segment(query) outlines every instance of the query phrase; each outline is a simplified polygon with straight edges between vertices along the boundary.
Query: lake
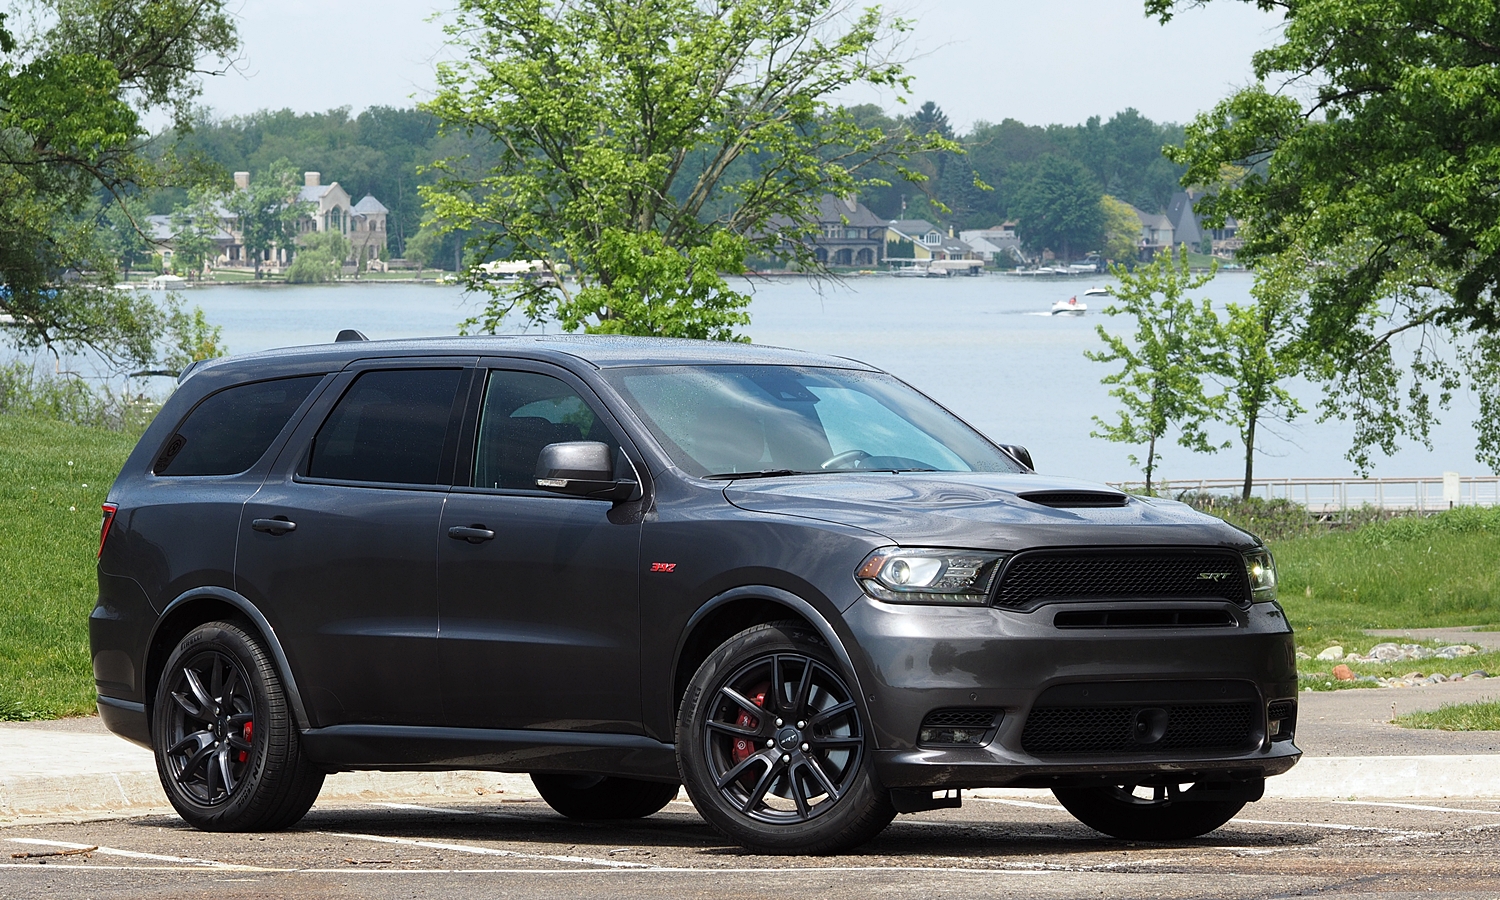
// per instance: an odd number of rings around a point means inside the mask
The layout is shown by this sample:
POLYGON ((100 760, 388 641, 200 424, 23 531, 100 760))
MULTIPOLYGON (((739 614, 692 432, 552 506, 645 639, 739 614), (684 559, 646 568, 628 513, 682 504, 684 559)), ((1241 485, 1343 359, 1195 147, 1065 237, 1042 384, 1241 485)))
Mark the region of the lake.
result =
MULTIPOLYGON (((1144 450, 1089 437, 1095 415, 1111 417, 1116 406, 1099 379, 1113 368, 1084 358, 1084 351, 1102 347, 1095 325, 1128 333, 1132 322, 1096 314, 1073 318, 1046 315, 1053 302, 1111 282, 1110 278, 1053 280, 989 275, 938 280, 864 276, 820 285, 799 277, 754 282, 749 334, 755 342, 856 358, 880 367, 913 384, 998 441, 1027 445, 1040 471, 1114 481, 1140 477, 1127 455, 1144 450)), ((233 353, 328 341, 342 328, 357 328, 373 339, 457 333, 457 322, 479 310, 483 300, 454 287, 411 284, 343 284, 326 286, 219 286, 187 290, 184 299, 203 308, 233 353)), ((1355 474, 1345 457, 1353 427, 1343 423, 1318 424, 1310 413, 1291 425, 1270 423, 1256 467, 1258 477, 1329 477, 1355 474)), ((1372 475, 1434 477, 1445 471, 1489 475, 1474 459, 1476 402, 1461 392, 1433 434, 1434 450, 1409 445, 1393 457, 1379 459, 1372 475)), ((1240 478, 1244 467, 1237 447, 1208 456, 1167 444, 1159 475, 1170 478, 1240 478)), ((1227 271, 1201 292, 1216 302, 1249 302, 1251 274, 1227 271)), ((1305 407, 1314 408, 1319 389, 1304 383, 1293 386, 1305 407)), ((1235 438, 1228 428, 1215 430, 1221 441, 1235 438)))

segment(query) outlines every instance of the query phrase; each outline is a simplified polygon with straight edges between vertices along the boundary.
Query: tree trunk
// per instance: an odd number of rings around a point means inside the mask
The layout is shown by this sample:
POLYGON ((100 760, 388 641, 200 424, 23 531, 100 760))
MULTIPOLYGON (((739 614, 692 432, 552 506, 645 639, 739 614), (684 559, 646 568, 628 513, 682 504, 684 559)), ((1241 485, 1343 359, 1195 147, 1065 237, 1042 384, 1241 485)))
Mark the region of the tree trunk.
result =
POLYGON ((1247 425, 1245 435, 1245 472, 1242 493, 1242 500, 1247 500, 1251 497, 1253 476, 1253 457, 1258 413, 1252 412, 1247 417, 1247 425))
POLYGON ((1156 435, 1152 435, 1148 447, 1148 454, 1145 469, 1146 480, 1145 485, 1145 489, 1148 496, 1153 496, 1152 479, 1154 468, 1154 450, 1157 438, 1156 435))

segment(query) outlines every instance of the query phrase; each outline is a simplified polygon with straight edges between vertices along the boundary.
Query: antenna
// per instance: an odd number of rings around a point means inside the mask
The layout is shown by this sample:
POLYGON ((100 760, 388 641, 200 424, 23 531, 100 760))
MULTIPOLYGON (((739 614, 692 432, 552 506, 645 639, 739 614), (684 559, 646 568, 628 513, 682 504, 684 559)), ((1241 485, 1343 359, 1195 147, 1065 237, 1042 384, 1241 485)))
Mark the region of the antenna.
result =
POLYGON ((369 341, 368 337, 361 332, 355 329, 342 329, 335 339, 335 343, 348 342, 369 341))

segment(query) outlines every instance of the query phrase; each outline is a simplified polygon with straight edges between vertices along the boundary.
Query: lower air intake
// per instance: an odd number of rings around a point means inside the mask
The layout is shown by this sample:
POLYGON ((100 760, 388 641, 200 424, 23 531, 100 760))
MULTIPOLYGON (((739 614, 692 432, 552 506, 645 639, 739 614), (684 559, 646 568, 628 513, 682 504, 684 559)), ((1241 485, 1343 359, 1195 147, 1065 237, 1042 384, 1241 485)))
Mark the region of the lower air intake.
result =
POLYGON ((1032 708, 1021 737, 1023 749, 1034 755, 1104 755, 1184 751, 1207 752, 1240 752, 1253 748, 1257 706, 1251 701, 1220 703, 1190 703, 1147 705, 1112 705, 1032 708))
POLYGON ((925 717, 919 731, 919 745, 924 747, 939 746, 982 746, 992 739, 1003 714, 999 709, 952 709, 934 710, 925 717))

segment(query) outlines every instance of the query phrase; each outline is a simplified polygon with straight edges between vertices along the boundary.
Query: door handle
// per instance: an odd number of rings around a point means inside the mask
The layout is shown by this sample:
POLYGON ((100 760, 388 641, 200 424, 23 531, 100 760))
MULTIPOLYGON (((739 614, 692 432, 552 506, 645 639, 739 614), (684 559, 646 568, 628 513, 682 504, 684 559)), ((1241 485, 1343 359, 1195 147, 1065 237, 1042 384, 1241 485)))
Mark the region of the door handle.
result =
POLYGON ((494 539, 497 533, 480 525, 466 527, 462 526, 449 527, 448 536, 453 539, 460 540, 465 540, 473 544, 477 544, 494 539))
POLYGON ((257 518, 252 521, 253 530, 279 536, 296 530, 296 524, 284 518, 257 518))

